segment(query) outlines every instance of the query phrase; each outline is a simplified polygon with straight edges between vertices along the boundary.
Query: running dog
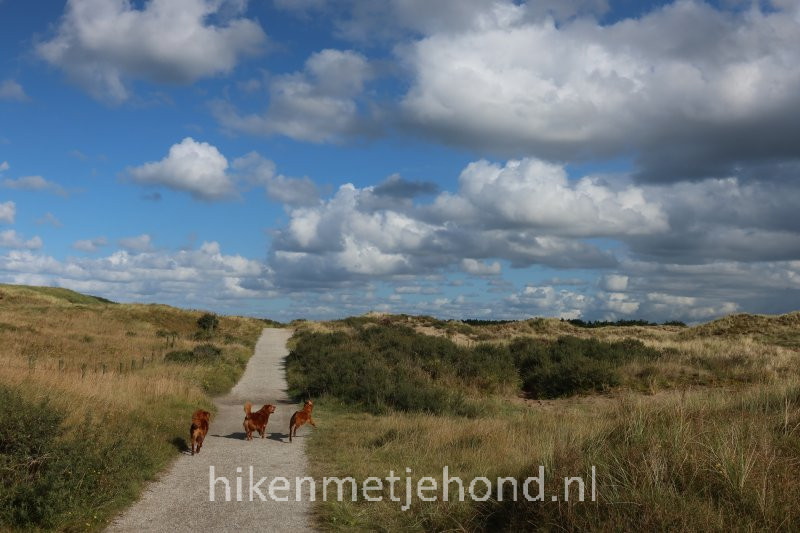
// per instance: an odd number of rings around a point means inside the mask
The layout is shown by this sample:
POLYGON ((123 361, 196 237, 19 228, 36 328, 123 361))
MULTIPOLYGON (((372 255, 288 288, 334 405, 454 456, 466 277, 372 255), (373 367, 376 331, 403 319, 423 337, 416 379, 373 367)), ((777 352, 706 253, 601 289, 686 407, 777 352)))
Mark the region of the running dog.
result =
POLYGON ((201 448, 205 437, 208 431, 211 414, 207 411, 202 410, 198 410, 193 413, 190 429, 191 455, 199 454, 201 448))
POLYGON ((296 435, 297 428, 303 425, 307 422, 311 424, 315 428, 317 428, 312 418, 313 403, 311 400, 307 400, 304 405, 303 409, 294 413, 290 420, 289 442, 292 442, 292 437, 296 435))

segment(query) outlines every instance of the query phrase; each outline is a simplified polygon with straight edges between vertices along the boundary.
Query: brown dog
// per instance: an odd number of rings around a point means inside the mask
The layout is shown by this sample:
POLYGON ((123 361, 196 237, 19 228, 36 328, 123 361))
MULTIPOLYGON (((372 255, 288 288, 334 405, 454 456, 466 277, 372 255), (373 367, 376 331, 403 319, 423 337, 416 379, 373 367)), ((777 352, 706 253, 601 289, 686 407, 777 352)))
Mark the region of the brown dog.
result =
POLYGON ((207 411, 202 410, 198 410, 193 413, 190 429, 191 451, 191 455, 195 455, 195 453, 199 453, 206 435, 208 431, 211 414, 207 411))
POLYGON ((275 412, 275 406, 270 404, 265 405, 259 410, 253 413, 251 411, 252 405, 250 402, 246 402, 244 408, 246 415, 243 424, 246 434, 246 440, 252 440, 252 432, 257 430, 261 437, 264 438, 268 421, 271 414, 275 412))
POLYGON ((311 416, 313 408, 313 402, 310 400, 306 400, 303 410, 294 412, 290 420, 290 426, 289 439, 292 443, 292 437, 296 435, 297 428, 308 422, 315 428, 317 428, 311 416))

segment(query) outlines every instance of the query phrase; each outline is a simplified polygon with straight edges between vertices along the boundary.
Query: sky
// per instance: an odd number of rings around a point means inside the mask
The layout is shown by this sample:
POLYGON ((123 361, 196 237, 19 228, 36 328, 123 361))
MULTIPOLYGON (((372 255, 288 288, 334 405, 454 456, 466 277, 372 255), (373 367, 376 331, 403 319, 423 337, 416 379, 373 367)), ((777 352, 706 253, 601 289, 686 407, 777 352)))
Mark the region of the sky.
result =
POLYGON ((60 286, 124 302, 151 302, 283 320, 336 318, 376 311, 454 318, 518 319, 539 316, 599 320, 704 321, 735 312, 784 313, 800 305, 800 0, 720 1, 506 0, 68 0, 0 0, 0 282, 60 286))

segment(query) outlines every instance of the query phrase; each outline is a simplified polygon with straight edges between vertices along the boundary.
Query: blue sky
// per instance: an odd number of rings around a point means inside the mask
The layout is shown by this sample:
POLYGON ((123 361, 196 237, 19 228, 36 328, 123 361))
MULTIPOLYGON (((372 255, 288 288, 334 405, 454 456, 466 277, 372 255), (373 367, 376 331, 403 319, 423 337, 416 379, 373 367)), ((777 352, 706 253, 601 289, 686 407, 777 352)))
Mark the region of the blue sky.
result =
POLYGON ((736 311, 778 313, 796 309, 800 294, 800 165, 800 8, 795 0, 696 2, 444 0, 435 4, 418 0, 263 0, 85 0, 30 2, 0 1, 0 281, 64 286, 122 301, 156 302, 281 319, 340 317, 374 310, 454 317, 519 318, 534 316, 700 321, 736 311))

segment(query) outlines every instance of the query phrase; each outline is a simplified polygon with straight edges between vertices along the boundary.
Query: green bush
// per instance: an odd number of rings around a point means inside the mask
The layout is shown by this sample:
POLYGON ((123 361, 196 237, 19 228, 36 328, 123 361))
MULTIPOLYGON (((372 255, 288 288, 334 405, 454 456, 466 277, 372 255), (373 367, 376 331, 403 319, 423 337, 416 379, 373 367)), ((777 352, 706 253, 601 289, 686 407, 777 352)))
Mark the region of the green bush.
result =
POLYGON ((447 339, 422 335, 404 326, 379 323, 369 320, 352 320, 347 323, 356 330, 354 334, 341 333, 303 333, 298 335, 296 347, 287 359, 287 371, 291 392, 299 398, 311 396, 316 397, 328 395, 377 413, 391 409, 422 412, 471 414, 476 410, 465 397, 469 391, 488 393, 517 380, 517 372, 507 348, 480 345, 475 348, 459 347, 447 339))
POLYGON ((606 342, 593 339, 584 339, 568 336, 551 343, 519 338, 510 345, 511 355, 520 372, 523 391, 532 397, 539 398, 551 398, 565 396, 583 392, 606 390, 619 384, 620 380, 618 369, 623 365, 634 360, 651 360, 660 356, 659 351, 647 347, 638 340, 628 339, 616 342, 606 342))
POLYGON ((100 427, 87 421, 82 427, 80 434, 65 437, 63 423, 66 414, 55 409, 47 401, 31 402, 13 388, 0 385, 0 471, 2 475, 0 486, 0 530, 6 529, 90 529, 97 526, 96 515, 107 507, 114 498, 128 497, 134 480, 141 481, 142 472, 153 472, 161 459, 153 457, 130 436, 122 432, 111 438, 100 427))
POLYGON ((355 332, 315 333, 305 332, 297 335, 295 348, 287 359, 287 374, 291 393, 298 398, 330 396, 375 413, 381 413, 391 409, 414 412, 471 414, 477 408, 467 397, 520 389, 531 397, 550 398, 591 391, 602 391, 618 385, 621 380, 618 368, 634 360, 653 360, 660 353, 633 339, 611 343, 573 337, 563 337, 554 342, 518 338, 510 345, 480 344, 474 347, 460 346, 445 338, 422 335, 405 326, 379 323, 368 320, 352 320, 347 323, 355 332))
POLYGON ((195 346, 192 350, 179 350, 168 352, 165 356, 165 360, 170 362, 212 364, 217 362, 221 359, 222 350, 213 344, 208 343, 195 346))
POLYGON ((210 334, 217 328, 219 324, 219 320, 216 314, 208 313, 204 313, 197 321, 197 325, 201 330, 210 334))

